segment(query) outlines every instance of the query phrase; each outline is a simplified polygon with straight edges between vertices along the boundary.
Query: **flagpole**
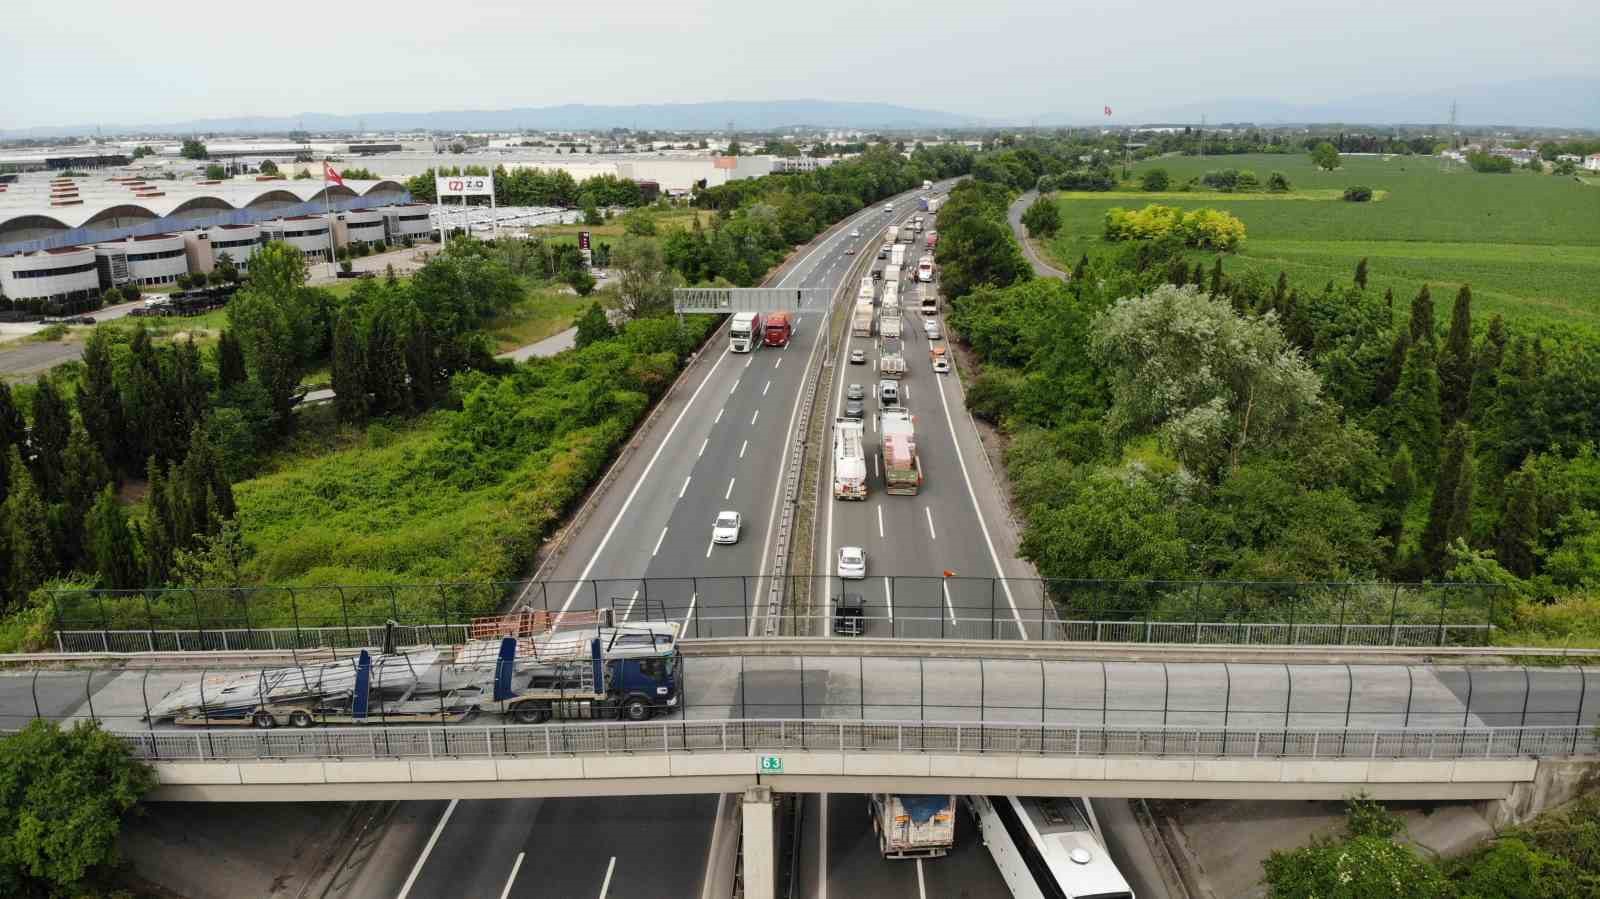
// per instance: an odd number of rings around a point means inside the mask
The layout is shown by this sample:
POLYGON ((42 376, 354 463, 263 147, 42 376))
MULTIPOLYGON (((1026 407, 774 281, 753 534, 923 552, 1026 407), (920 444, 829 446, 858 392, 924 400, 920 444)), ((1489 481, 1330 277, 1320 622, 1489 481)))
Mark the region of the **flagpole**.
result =
POLYGON ((331 183, 329 176, 331 166, 325 159, 324 164, 324 194, 329 240, 329 252, 330 276, 337 281, 337 272, 336 251, 334 233, 334 221, 331 212, 331 183))

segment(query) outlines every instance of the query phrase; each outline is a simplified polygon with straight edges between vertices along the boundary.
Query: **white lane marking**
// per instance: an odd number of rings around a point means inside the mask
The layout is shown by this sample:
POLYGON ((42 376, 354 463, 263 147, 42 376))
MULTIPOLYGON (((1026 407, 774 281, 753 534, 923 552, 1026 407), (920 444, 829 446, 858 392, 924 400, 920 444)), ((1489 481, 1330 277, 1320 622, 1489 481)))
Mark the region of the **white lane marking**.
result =
POLYGON ((692 618, 697 598, 697 592, 691 592, 691 600, 681 630, 682 633, 687 633, 689 623, 692 618))
POLYGON ((881 505, 876 507, 878 531, 881 539, 885 536, 884 531, 882 508, 881 505))
POLYGON ((762 395, 766 396, 771 386, 772 381, 768 380, 763 388, 762 395))
POLYGON ((759 416, 759 410, 758 408, 752 416, 751 425, 755 425, 757 420, 759 416))
POLYGON ((748 447, 748 440, 744 440, 742 444, 739 454, 739 458, 742 459, 743 458, 748 447))
POLYGON ((714 424, 719 423, 721 418, 725 412, 725 408, 720 409, 714 419, 714 424))
POLYGON ((440 837, 458 804, 459 799, 452 799, 441 817, 425 847, 419 856, 398 895, 397 899, 406 899, 414 885, 424 865, 440 837))
POLYGON ((881 464, 881 453, 873 453, 874 469, 874 477, 881 477, 880 462, 881 464))
POLYGON ((669 528, 664 526, 652 552, 652 558, 658 553, 668 529, 669 528))
POLYGON ((948 588, 948 579, 941 579, 941 585, 945 603, 950 616, 951 623, 956 624, 958 622, 948 588))
POLYGON ((512 867, 511 871, 501 895, 500 899, 508 899, 513 885, 525 856, 525 852, 519 852, 512 867))
POLYGON ((697 454, 697 458, 703 456, 704 451, 709 443, 709 438, 705 438, 697 454))
POLYGON ((705 557, 709 559, 712 553, 712 551, 715 545, 715 541, 708 541, 708 546, 706 552, 705 557))
MULTIPOLYGON (((773 369, 775 369, 781 366, 783 359, 781 355, 775 364, 773 369)), ((784 348, 787 349, 787 347, 784 348)))
POLYGON ((640 591, 636 587, 630 598, 628 606, 623 615, 623 620, 631 620, 632 612, 640 591))
POLYGON ((928 525, 930 532, 930 539, 936 540, 937 538, 931 513, 931 507, 925 506, 925 512, 928 525))
POLYGON ((612 856, 609 861, 606 873, 599 895, 599 899, 606 899, 615 867, 616 857, 612 856))
POLYGON ((740 379, 736 379, 730 387, 729 392, 731 394, 736 391, 742 378, 740 379))
POLYGON ((692 476, 686 477, 680 490, 679 498, 683 498, 692 479, 692 476))
POLYGON ((892 585, 890 577, 884 576, 883 578, 885 590, 885 599, 889 618, 891 626, 891 633, 893 633, 893 622, 894 616, 892 602, 892 585))
POLYGON ((1027 640, 1026 631, 1009 585, 976 496, 953 423, 942 379, 935 380, 961 472, 983 535, 997 577, 1005 594, 1021 639, 1027 640))
MULTIPOLYGON (((753 351, 750 357, 746 363, 746 368, 750 367, 754 360, 754 356, 753 351)), ((735 385, 738 384, 736 380, 735 385)))
POLYGON ((827 835, 828 793, 821 793, 820 798, 819 831, 818 847, 819 845, 817 899, 827 899, 827 835))
POLYGON ((729 499, 737 478, 731 478, 725 494, 725 500, 729 499))
POLYGON ((909 401, 911 396, 911 385, 908 383, 902 382, 900 389, 901 396, 903 400, 909 401))
POLYGON ((927 896, 925 886, 924 872, 923 868, 922 859, 918 858, 916 862, 917 878, 919 895, 919 899, 926 899, 927 896))

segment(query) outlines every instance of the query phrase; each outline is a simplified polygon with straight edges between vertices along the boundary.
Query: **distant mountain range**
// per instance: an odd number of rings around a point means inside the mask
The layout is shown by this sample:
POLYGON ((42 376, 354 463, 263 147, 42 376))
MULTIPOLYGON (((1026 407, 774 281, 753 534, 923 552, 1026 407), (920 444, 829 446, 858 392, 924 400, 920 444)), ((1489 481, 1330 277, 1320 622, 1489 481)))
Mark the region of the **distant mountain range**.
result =
POLYGON ((1451 102, 1457 103, 1457 123, 1466 126, 1490 125, 1600 129, 1600 77, 1578 76, 1566 78, 1523 79, 1426 92, 1369 95, 1315 104, 1293 104, 1267 99, 1232 99, 1162 108, 1133 114, 1141 122, 1192 123, 1204 115, 1209 123, 1246 122, 1259 124, 1290 123, 1435 124, 1449 122, 1451 102))
POLYGON ((539 130, 587 130, 620 127, 649 130, 718 130, 732 123, 737 130, 774 130, 797 126, 863 129, 976 126, 986 123, 975 117, 881 103, 838 102, 806 99, 764 102, 734 101, 676 104, 601 105, 575 104, 495 110, 454 110, 410 113, 399 112, 334 115, 310 112, 299 115, 219 118, 138 125, 112 124, 0 129, 0 137, 29 138, 93 135, 97 129, 107 135, 137 133, 279 133, 300 129, 316 132, 369 130, 382 131, 442 130, 449 131, 534 129, 539 130))

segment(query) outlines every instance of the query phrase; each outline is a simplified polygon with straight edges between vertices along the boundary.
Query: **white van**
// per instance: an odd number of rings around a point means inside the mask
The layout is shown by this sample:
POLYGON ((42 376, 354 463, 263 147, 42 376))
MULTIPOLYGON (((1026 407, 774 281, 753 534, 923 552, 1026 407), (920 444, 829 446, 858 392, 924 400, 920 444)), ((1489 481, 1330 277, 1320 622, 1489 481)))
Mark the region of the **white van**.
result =
POLYGON ((879 403, 882 408, 899 408, 899 385, 897 381, 889 379, 881 379, 879 385, 879 403))

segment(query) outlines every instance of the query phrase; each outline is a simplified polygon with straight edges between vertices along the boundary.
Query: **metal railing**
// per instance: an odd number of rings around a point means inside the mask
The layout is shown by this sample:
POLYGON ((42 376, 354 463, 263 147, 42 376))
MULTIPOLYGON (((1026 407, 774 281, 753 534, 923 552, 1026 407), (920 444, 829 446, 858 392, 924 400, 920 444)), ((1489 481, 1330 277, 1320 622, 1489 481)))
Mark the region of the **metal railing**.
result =
POLYGON ((142 640, 147 649, 159 639, 200 648, 300 648, 371 645, 363 631, 391 620, 427 631, 467 624, 472 616, 493 612, 514 600, 531 608, 553 612, 612 609, 621 620, 664 619, 682 622, 687 637, 745 636, 765 594, 827 596, 830 612, 840 597, 858 596, 867 613, 867 636, 982 639, 1109 640, 1124 642, 1225 643, 1295 645, 1484 645, 1490 642, 1500 587, 1478 584, 1298 583, 1205 581, 1141 582, 1044 580, 922 576, 873 576, 864 580, 798 575, 782 578, 753 576, 620 578, 496 583, 120 591, 84 590, 52 593, 52 615, 64 649, 71 640, 100 639, 102 648, 117 640, 126 652, 142 640), (144 636, 110 636, 127 631, 144 636))
POLYGON ((338 728, 287 731, 193 732, 168 731, 118 734, 137 758, 153 761, 239 761, 243 760, 500 758, 655 753, 804 751, 987 754, 1077 757, 1344 759, 1483 759, 1596 754, 1600 747, 1594 727, 1473 728, 1420 730, 1344 729, 1224 729, 1189 727, 1110 727, 958 722, 913 722, 854 720, 738 719, 734 720, 481 727, 338 728))

